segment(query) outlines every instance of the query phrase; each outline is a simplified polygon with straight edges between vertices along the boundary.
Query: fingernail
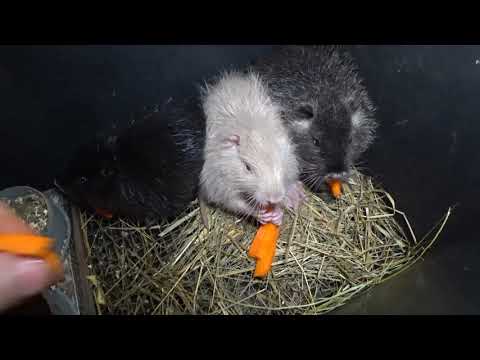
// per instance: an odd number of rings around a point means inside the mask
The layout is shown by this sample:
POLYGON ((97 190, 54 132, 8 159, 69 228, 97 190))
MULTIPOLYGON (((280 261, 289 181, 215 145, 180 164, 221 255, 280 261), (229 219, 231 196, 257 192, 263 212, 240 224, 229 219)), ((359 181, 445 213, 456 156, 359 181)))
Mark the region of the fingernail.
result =
POLYGON ((18 289, 22 294, 27 295, 32 295, 37 293, 49 286, 49 277, 50 271, 47 264, 42 260, 28 260, 20 262, 15 268, 16 276, 16 285, 18 289))

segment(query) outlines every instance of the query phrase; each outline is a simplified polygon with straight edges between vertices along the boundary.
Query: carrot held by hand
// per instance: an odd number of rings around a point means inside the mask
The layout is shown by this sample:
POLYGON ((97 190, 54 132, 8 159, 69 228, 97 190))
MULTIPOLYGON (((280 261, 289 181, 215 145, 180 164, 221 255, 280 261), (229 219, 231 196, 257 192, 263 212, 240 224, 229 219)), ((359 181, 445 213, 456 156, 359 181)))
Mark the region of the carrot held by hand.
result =
POLYGON ((15 255, 41 258, 48 263, 55 272, 61 273, 61 263, 56 253, 52 249, 54 243, 52 239, 40 235, 24 234, 0 234, 0 252, 8 252, 15 255))
POLYGON ((43 258, 44 261, 49 265, 52 270, 58 274, 62 273, 62 263, 60 259, 56 253, 52 251, 49 251, 43 258))
POLYGON ((41 257, 49 251, 49 249, 52 245, 52 240, 47 237, 29 234, 0 234, 0 252, 8 252, 12 253, 16 255, 25 256, 34 256, 41 257))

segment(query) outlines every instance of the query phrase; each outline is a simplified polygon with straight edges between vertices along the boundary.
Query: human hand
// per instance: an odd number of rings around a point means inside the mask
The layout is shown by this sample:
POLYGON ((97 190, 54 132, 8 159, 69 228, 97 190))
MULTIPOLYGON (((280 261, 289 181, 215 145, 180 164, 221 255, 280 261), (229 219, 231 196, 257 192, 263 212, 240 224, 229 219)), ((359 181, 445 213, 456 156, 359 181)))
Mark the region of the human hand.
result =
MULTIPOLYGON (((53 284, 62 279, 63 275, 55 272, 50 268, 46 262, 40 259, 22 257, 7 253, 0 253, 0 312, 26 299, 39 293, 53 284)), ((0 233, 32 234, 33 230, 20 219, 4 204, 0 202, 0 233)))

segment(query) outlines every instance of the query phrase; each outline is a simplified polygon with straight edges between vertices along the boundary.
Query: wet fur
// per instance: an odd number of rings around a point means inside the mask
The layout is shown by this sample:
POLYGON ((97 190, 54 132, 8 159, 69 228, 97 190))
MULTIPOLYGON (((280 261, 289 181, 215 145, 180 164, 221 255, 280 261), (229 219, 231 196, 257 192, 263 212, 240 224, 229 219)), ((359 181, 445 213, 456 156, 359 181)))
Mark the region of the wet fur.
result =
POLYGON ((279 108, 273 104, 260 78, 254 73, 243 74, 234 71, 225 73, 209 82, 202 90, 202 100, 206 118, 206 140, 204 156, 205 162, 201 173, 200 192, 204 200, 241 215, 255 215, 259 204, 271 200, 283 202, 288 187, 296 181, 298 176, 298 165, 294 152, 294 147, 281 120, 279 108), (227 140, 233 136, 238 136, 240 144, 227 140), (246 169, 246 165, 250 166, 251 172, 246 169), (250 203, 249 207, 244 205, 250 203))
POLYGON ((184 101, 166 103, 158 112, 144 113, 132 126, 116 134, 96 139, 80 148, 70 163, 65 174, 58 179, 59 185, 69 197, 83 207, 106 209, 115 215, 140 219, 151 218, 172 218, 180 212, 197 196, 199 175, 203 162, 203 151, 205 135, 205 123, 199 99, 192 98, 184 101))
POLYGON ((326 176, 347 176, 352 167, 373 141, 377 125, 374 116, 375 109, 357 72, 357 68, 351 56, 341 46, 284 46, 268 58, 260 59, 251 67, 259 72, 266 82, 272 99, 282 108, 282 116, 295 142, 301 163, 301 179, 314 190, 324 189, 326 176))

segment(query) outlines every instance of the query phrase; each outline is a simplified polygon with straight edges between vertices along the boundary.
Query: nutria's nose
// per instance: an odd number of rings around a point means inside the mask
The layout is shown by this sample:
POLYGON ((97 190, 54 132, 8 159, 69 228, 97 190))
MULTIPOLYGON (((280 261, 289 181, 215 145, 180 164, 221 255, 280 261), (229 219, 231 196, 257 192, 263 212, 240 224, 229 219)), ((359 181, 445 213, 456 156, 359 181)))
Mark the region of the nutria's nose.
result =
POLYGON ((281 203, 283 199, 283 195, 279 194, 273 194, 275 195, 270 195, 267 199, 267 203, 270 207, 271 206, 281 203))
POLYGON ((325 176, 325 180, 327 181, 334 180, 339 180, 344 182, 348 181, 349 176, 349 172, 345 170, 343 171, 334 172, 330 172, 325 176))
POLYGON ((327 166, 327 172, 330 174, 340 174, 348 172, 348 166, 343 162, 337 162, 333 164, 329 164, 329 166, 327 166))

